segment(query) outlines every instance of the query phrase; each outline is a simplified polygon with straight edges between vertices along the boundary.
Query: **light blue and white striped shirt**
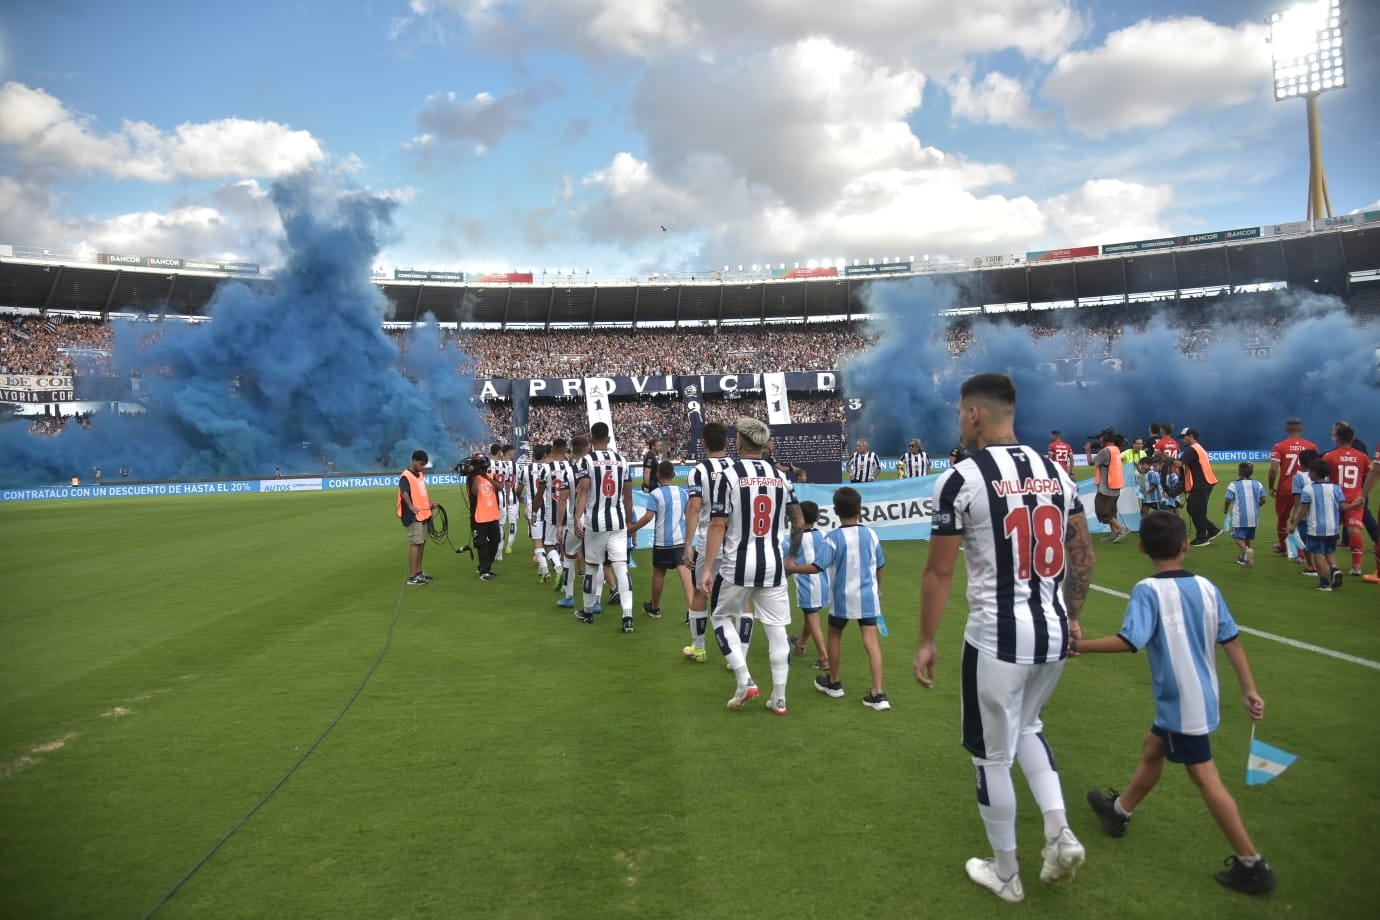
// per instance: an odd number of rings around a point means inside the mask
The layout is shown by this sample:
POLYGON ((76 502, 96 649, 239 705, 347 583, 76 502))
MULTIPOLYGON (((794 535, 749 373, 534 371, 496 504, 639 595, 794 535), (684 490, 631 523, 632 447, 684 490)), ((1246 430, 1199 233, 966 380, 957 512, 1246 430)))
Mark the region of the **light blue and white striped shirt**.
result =
MULTIPOLYGON (((822 572, 818 574, 794 575, 798 606, 803 610, 816 610, 829 605, 829 576, 822 572)), ((801 547, 796 562, 801 565, 817 564, 820 546, 824 543, 826 538, 824 534, 812 528, 802 534, 801 547)), ((783 541, 783 556, 789 552, 789 537, 783 541)))
POLYGON ((1219 590, 1206 579, 1182 570, 1156 574, 1138 583, 1133 589, 1119 636, 1135 649, 1147 651, 1156 706, 1155 724, 1163 729, 1189 735, 1205 735, 1215 730, 1219 722, 1219 691, 1215 663, 1215 645, 1236 639, 1238 629, 1219 590))
POLYGON ((1311 482, 1297 495, 1297 500, 1307 506, 1304 514, 1308 535, 1317 538, 1335 537, 1340 533, 1341 504, 1345 501, 1343 492, 1339 484, 1324 482, 1311 482))
POLYGON ((814 564, 828 574, 831 594, 831 616, 852 619, 873 618, 882 615, 878 590, 877 571, 885 566, 885 557, 876 532, 863 525, 843 525, 830 532, 817 550, 814 564))
POLYGON ((1232 501, 1230 512, 1230 525, 1232 529, 1257 527, 1259 523, 1259 510, 1265 501, 1265 490, 1261 483, 1252 479, 1240 479, 1229 484, 1226 491, 1226 498, 1232 501))
POLYGON ((655 513, 654 532, 654 547, 671 547, 683 545, 686 537, 685 508, 688 498, 688 491, 685 487, 673 485, 662 485, 648 495, 649 508, 655 513))

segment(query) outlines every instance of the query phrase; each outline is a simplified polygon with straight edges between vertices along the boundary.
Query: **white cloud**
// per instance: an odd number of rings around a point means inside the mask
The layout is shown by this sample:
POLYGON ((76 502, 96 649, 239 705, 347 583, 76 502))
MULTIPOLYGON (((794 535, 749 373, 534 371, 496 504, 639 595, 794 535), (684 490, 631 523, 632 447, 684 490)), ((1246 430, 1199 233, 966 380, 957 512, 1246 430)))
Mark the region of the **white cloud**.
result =
POLYGON ((618 243, 631 250, 661 243, 660 224, 674 228, 678 237, 702 248, 685 256, 702 264, 865 257, 885 252, 980 254, 1018 249, 1045 229, 1044 218, 1034 200, 993 193, 1016 178, 1003 164, 975 162, 922 144, 907 121, 920 106, 925 78, 913 69, 882 64, 827 39, 813 38, 720 65, 682 58, 650 67, 634 103, 634 115, 648 142, 645 159, 624 151, 582 180, 588 195, 576 210, 582 229, 591 240, 618 243))
POLYGON ((916 63, 944 72, 959 65, 964 55, 1012 49, 1031 59, 1052 60, 1083 32, 1084 23, 1071 0, 968 0, 962 4, 944 0, 854 0, 843 9, 833 0, 511 0, 446 0, 413 6, 414 15, 423 16, 444 7, 461 18, 486 47, 506 47, 518 53, 538 47, 573 45, 593 56, 614 52, 647 60, 685 49, 707 57, 792 43, 821 35, 889 60, 916 63))
POLYGON ((1101 47, 1061 54, 1040 91, 1043 97, 1062 106, 1070 126, 1093 137, 1133 128, 1161 126, 1188 112, 1226 108, 1269 96, 1271 85, 1271 65, 1265 25, 1246 21, 1234 27, 1220 25, 1195 16, 1163 20, 1145 20, 1108 35, 1101 47))
POLYGON ((481 92, 468 99, 459 98, 455 92, 438 93, 428 97, 416 117, 418 125, 424 131, 405 146, 409 149, 423 149, 438 144, 457 143, 472 146, 477 156, 494 147, 507 135, 530 126, 532 110, 555 93, 552 87, 539 86, 497 97, 487 92, 481 92))
POLYGON ((276 178, 323 162, 325 155, 319 143, 310 133, 273 122, 226 119, 202 123, 183 123, 168 134, 145 122, 124 120, 118 132, 103 132, 93 126, 91 118, 72 112, 58 99, 45 91, 15 81, 0 86, 0 146, 18 161, 46 169, 64 169, 152 181, 168 181, 181 178, 210 179, 250 175, 276 178))
POLYGON ((1054 197, 1047 201, 1044 209, 1060 239, 1067 245, 1082 245, 1153 238, 1168 235, 1171 231, 1164 221, 1164 212, 1173 200, 1173 189, 1168 185, 1147 185, 1115 179, 1095 179, 1086 182, 1074 192, 1054 197))
POLYGON ((974 86, 967 76, 956 77, 947 84, 951 102, 951 111, 955 118, 981 123, 1026 128, 1043 128, 1054 124, 1054 113, 1032 109, 1028 92, 1018 80, 1001 72, 992 71, 974 86))
POLYGON ((175 257, 221 258, 273 262, 283 230, 268 192, 252 179, 221 186, 206 196, 177 202, 165 211, 146 210, 108 216, 55 214, 56 196, 45 184, 37 180, 6 176, 0 178, 0 240, 77 251, 89 256, 99 251, 175 257))

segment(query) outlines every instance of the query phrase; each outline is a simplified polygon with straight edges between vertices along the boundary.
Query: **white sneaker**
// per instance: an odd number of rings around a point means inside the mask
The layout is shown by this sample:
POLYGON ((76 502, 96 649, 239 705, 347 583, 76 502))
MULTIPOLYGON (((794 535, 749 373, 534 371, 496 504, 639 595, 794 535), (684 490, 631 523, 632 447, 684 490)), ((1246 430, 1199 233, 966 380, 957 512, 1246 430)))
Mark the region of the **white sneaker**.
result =
POLYGON ((993 859, 970 858, 964 866, 970 879, 993 893, 1003 900, 1014 904, 1023 900, 1024 894, 1018 872, 1009 879, 1004 881, 998 876, 993 859))
POLYGON ((727 703, 727 708, 735 710, 740 709, 749 701, 756 698, 759 694, 759 688, 753 683, 749 683, 747 686, 736 691, 734 696, 727 703))
POLYGON ((1073 879, 1079 866, 1085 862, 1086 850, 1069 828, 1065 827, 1054 840, 1050 841, 1042 850, 1043 863, 1040 875, 1041 880, 1045 882, 1069 881, 1073 879))

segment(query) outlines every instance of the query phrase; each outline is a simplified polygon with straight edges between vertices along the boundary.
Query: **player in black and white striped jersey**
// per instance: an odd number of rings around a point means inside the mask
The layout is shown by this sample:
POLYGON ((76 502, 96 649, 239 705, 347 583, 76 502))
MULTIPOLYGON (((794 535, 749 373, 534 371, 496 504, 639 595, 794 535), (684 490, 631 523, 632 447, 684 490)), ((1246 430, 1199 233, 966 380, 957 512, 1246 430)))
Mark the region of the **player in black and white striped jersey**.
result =
MULTIPOLYGON (((582 549, 582 542, 574 527, 576 491, 577 484, 575 466, 588 452, 588 437, 578 434, 570 442, 570 459, 566 459, 563 439, 557 439, 559 459, 549 463, 545 487, 549 511, 556 522, 555 545, 561 550, 563 558, 562 597, 556 605, 568 609, 575 609, 574 592, 579 574, 577 567, 582 549)), ((548 543, 553 539, 548 532, 548 543)))
POLYGON ((553 553, 549 554, 545 547, 545 534, 549 518, 546 513, 546 504, 541 495, 548 457, 548 445, 538 444, 532 446, 532 461, 520 465, 518 477, 517 494, 520 504, 524 507, 528 525, 529 536, 533 544, 533 561, 537 564, 539 577, 543 581, 549 581, 552 567, 559 564, 559 556, 553 553))
POLYGON ((855 483, 867 483, 875 481, 880 470, 880 460, 877 454, 871 450, 866 440, 860 438, 856 443, 856 451, 849 459, 847 468, 850 482, 855 483))
POLYGON ((633 632, 631 585, 627 576, 628 564, 627 527, 633 518, 631 469, 628 461, 620 452, 609 449, 610 432, 607 423, 597 421, 590 430, 591 451, 575 465, 577 488, 575 523, 576 533, 584 542, 585 575, 584 584, 584 606, 578 616, 585 623, 593 623, 593 607, 602 592, 603 566, 607 561, 612 567, 617 591, 623 612, 622 632, 633 632))
POLYGON ((1084 848, 1068 828, 1062 789, 1039 714, 1060 678, 1071 639, 1081 636, 1079 620, 1092 574, 1093 556, 1085 513, 1074 482, 1063 468, 1034 447, 1018 444, 1014 435, 1016 390, 1009 377, 983 373, 962 384, 958 409, 961 439, 971 455, 940 475, 936 485, 930 547, 922 580, 920 644, 913 664, 918 682, 932 688, 936 658, 935 635, 944 613, 960 547, 967 569, 969 611, 961 671, 963 743, 977 769, 979 807, 994 853, 994 859, 969 859, 966 868, 971 879, 1009 902, 1024 898, 1016 861, 1015 793, 1010 766, 1018 761, 1044 817, 1043 881, 1070 879, 1085 859, 1084 848))
POLYGON ((505 517, 506 541, 505 552, 512 553, 516 540, 519 516, 519 498, 518 494, 519 472, 515 448, 513 444, 504 444, 503 449, 503 458, 504 462, 506 498, 505 517))
POLYGON ((921 439, 910 439, 908 452, 902 455, 898 463, 898 471, 900 478, 913 478, 927 475, 930 469, 928 454, 924 451, 921 439))
MULTIPOLYGON (((693 586, 694 590, 688 614, 692 644, 682 649, 684 657, 703 664, 706 660, 705 640, 708 617, 708 593, 700 589, 704 574, 705 551, 714 489, 721 474, 733 461, 726 456, 727 434, 725 426, 717 422, 708 422, 701 435, 706 455, 690 471, 687 482, 686 529, 688 534, 692 534, 691 545, 695 550, 693 586)), ((742 612, 739 619, 740 641, 745 644, 750 642, 753 619, 750 613, 742 612)))
POLYGON ((758 695, 743 653, 737 629, 737 617, 751 603, 768 636, 773 688, 767 707, 775 714, 786 715, 786 690, 790 652, 787 630, 790 614, 785 565, 779 537, 785 520, 790 520, 790 556, 798 552, 805 523, 791 482, 770 463, 761 459, 761 450, 770 438, 770 429, 759 420, 743 417, 737 423, 739 459, 722 471, 711 502, 711 522, 707 537, 701 590, 710 595, 715 638, 735 675, 737 687, 727 706, 734 710, 758 695))
POLYGON ((504 542, 502 534, 502 529, 506 520, 507 502, 507 490, 504 486, 506 475, 502 444, 492 443, 489 450, 490 462, 490 477, 495 485, 500 515, 499 519, 500 535, 494 561, 502 561, 504 553, 504 542))

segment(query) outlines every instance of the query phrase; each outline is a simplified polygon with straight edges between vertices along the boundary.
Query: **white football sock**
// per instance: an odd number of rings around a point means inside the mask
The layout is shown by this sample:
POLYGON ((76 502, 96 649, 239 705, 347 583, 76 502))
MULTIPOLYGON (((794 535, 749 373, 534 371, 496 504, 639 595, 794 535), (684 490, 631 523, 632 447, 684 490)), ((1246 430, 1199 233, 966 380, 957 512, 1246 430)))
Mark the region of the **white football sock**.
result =
POLYGON ((1068 826, 1064 800, 1058 775, 1052 753, 1041 733, 1021 734, 1016 748, 1017 762, 1043 815, 1046 839, 1057 837, 1063 828, 1068 826))
POLYGON ((789 672, 789 665, 791 650, 786 626, 764 625, 768 640, 769 656, 773 686, 772 699, 785 701, 786 696, 786 688, 789 672))
POLYGON ((602 591, 603 575, 602 566, 587 566, 583 586, 583 610, 592 612, 595 604, 600 598, 602 591))
POLYGON ((692 641, 692 646, 696 649, 701 650, 705 649, 705 638, 708 616, 706 611, 698 611, 692 610, 688 612, 690 634, 692 641))
POLYGON ((733 616, 712 616, 715 638, 737 680, 739 689, 747 687, 751 679, 746 664, 737 630, 737 625, 733 616))
POLYGON ((754 626, 754 619, 752 613, 741 613, 737 618, 737 629, 744 659, 746 659, 749 652, 753 634, 754 626))
POLYGON ((980 764, 977 768, 977 785, 979 808, 996 859, 999 874, 1006 878, 1016 871, 1014 855, 1016 847, 1016 802, 1014 786, 1009 767, 999 764, 980 764), (1011 864, 1003 866, 1003 854, 1011 854, 1011 864))
POLYGON ((616 588, 623 613, 623 617, 628 618, 632 617, 632 610, 633 600, 626 562, 614 561, 612 565, 616 588))
POLYGON ((575 576, 574 571, 575 563, 575 559, 565 559, 563 565, 563 581, 564 597, 573 599, 575 576))

